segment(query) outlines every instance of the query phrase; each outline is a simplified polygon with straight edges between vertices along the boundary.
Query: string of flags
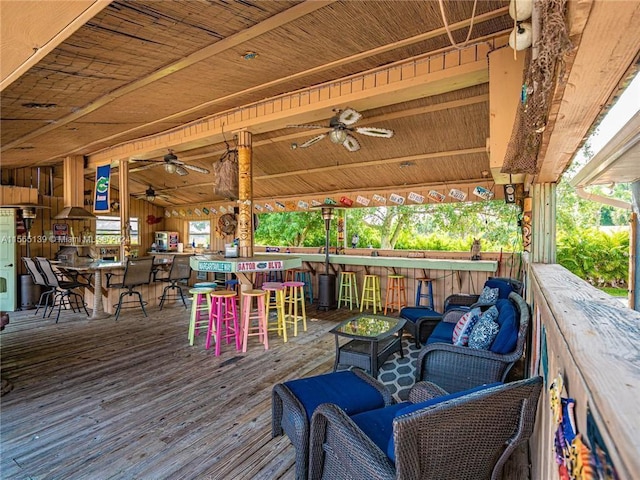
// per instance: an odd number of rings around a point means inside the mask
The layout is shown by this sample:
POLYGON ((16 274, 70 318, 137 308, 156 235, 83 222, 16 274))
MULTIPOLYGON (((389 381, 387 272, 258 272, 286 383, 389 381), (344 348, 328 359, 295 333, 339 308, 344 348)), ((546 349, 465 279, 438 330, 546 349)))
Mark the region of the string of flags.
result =
MULTIPOLYGON (((359 206, 363 207, 391 205, 403 205, 410 204, 419 205, 431 202, 438 203, 444 203, 449 198, 454 201, 463 202, 467 200, 468 192, 452 187, 448 192, 443 192, 433 189, 424 194, 419 192, 411 191, 407 194, 393 193, 386 195, 374 194, 370 196, 358 195, 353 198, 345 195, 341 196, 336 200, 332 197, 327 197, 322 201, 314 199, 309 202, 304 200, 292 201, 276 201, 260 203, 254 202, 254 209, 256 213, 287 211, 302 211, 322 205, 333 205, 346 207, 359 206)), ((165 217, 196 217, 230 213, 234 211, 235 205, 225 205, 202 207, 191 209, 165 209, 165 217)), ((495 196, 493 191, 478 184, 471 192, 474 196, 484 200, 492 200, 495 196)))

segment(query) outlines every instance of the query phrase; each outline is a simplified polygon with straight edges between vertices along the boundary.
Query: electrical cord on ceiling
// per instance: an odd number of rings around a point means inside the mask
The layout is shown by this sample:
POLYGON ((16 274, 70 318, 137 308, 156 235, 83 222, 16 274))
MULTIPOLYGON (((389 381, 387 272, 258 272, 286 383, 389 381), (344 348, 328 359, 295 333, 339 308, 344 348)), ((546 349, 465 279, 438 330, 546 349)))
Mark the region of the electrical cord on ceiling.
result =
POLYGON ((477 0, 474 0, 472 15, 471 16, 469 30, 466 39, 462 45, 457 44, 454 40, 444 11, 443 0, 439 0, 439 4, 441 15, 444 25, 446 31, 448 36, 451 43, 456 49, 460 50, 466 47, 470 39, 474 23, 475 16, 477 3, 477 0))

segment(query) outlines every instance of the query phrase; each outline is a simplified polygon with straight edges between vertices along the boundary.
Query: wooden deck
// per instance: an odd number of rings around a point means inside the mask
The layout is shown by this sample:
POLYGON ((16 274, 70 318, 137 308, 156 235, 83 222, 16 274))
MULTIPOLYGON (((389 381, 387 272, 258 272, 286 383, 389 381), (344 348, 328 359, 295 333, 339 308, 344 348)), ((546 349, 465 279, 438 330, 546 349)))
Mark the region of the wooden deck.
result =
MULTIPOLYGON (((238 353, 228 346, 218 358, 204 348, 202 334, 192 348, 187 343, 187 310, 173 305, 160 312, 155 306, 146 319, 141 313, 127 312, 116 323, 113 317, 92 321, 79 314, 63 314, 59 323, 36 316, 31 311, 11 313, 11 322, 2 333, 2 376, 13 383, 14 389, 1 399, 1 478, 85 479, 294 479, 294 451, 286 436, 271 438, 271 389, 274 384, 288 379, 331 371, 334 358, 333 336, 326 333, 336 322, 352 314, 348 310, 317 312, 314 307, 309 307, 308 331, 285 344, 273 335, 270 339, 270 350, 266 351, 257 345, 257 339, 246 354, 238 353)), ((527 458, 511 468, 526 474, 504 477, 526 479, 527 458)))

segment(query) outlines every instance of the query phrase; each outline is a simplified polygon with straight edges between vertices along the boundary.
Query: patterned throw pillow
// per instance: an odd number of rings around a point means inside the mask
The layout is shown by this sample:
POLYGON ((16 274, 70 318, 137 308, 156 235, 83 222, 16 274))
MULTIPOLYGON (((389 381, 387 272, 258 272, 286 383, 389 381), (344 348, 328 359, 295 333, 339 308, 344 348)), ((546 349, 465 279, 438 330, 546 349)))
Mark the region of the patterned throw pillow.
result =
POLYGON ((467 346, 469 335, 477 321, 479 320, 481 312, 479 308, 474 308, 462 316, 457 323, 454 329, 452 337, 452 344, 460 346, 467 346))
POLYGON ((478 299, 477 304, 488 305, 492 305, 496 303, 499 297, 499 292, 500 292, 499 288, 484 287, 478 299))
POLYGON ((498 316, 498 311, 494 305, 489 309, 483 313, 475 326, 469 335, 468 344, 469 348, 488 350, 498 334, 500 327, 496 320, 498 316))

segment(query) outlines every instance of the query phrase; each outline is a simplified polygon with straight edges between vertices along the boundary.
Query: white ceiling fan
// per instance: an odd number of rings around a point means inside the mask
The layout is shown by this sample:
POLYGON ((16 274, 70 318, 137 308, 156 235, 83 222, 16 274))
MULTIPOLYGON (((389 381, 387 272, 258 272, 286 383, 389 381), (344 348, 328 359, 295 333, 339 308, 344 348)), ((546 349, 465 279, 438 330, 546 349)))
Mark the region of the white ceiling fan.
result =
POLYGON ((394 134, 394 130, 376 127, 358 127, 352 126, 362 118, 362 114, 351 108, 347 108, 343 110, 334 109, 335 115, 329 119, 329 126, 323 125, 306 124, 300 125, 288 125, 288 127, 298 128, 321 129, 332 129, 327 133, 322 133, 312 138, 297 146, 301 148, 310 147, 324 138, 328 135, 332 143, 343 145, 348 151, 353 152, 357 151, 361 148, 359 142, 351 133, 356 133, 368 136, 382 138, 391 138, 394 134))
POLYGON ((162 160, 140 159, 135 159, 132 161, 136 163, 140 162, 144 162, 148 165, 143 165, 130 171, 140 171, 152 168, 160 165, 164 165, 165 171, 168 173, 175 173, 181 176, 187 175, 189 174, 188 170, 204 174, 208 174, 211 172, 207 169, 199 166, 188 164, 179 160, 172 150, 168 150, 170 151, 164 156, 162 160))

